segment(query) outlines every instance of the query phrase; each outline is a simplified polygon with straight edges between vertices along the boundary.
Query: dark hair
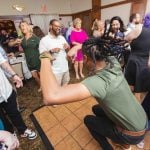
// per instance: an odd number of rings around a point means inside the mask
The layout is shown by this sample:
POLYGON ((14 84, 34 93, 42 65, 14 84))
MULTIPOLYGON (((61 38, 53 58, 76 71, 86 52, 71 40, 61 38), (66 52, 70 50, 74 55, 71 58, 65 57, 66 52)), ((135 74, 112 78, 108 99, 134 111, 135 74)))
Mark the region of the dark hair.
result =
POLYGON ((105 60, 107 61, 109 56, 113 56, 118 57, 118 56, 123 54, 128 46, 127 42, 124 40, 119 39, 105 38, 101 38, 97 37, 99 38, 92 38, 84 42, 83 45, 82 50, 83 48, 83 53, 90 57, 90 59, 91 57, 93 61, 95 64, 97 60, 105 60), (97 46, 96 47, 96 48, 93 47, 97 46))
POLYGON ((137 13, 133 13, 129 18, 129 22, 132 22, 134 18, 135 20, 137 13))
POLYGON ((118 20, 118 21, 120 24, 120 29, 118 29, 122 32, 125 32, 126 30, 124 24, 122 20, 119 16, 113 16, 115 17, 111 18, 110 23, 110 29, 109 27, 108 33, 113 32, 112 27, 112 23, 114 20, 118 20))
POLYGON ((50 21, 49 25, 53 25, 54 22, 58 22, 58 20, 57 19, 54 19, 50 20, 50 21))
POLYGON ((36 36, 40 38, 40 39, 45 36, 43 32, 39 26, 34 26, 33 28, 33 32, 36 36))

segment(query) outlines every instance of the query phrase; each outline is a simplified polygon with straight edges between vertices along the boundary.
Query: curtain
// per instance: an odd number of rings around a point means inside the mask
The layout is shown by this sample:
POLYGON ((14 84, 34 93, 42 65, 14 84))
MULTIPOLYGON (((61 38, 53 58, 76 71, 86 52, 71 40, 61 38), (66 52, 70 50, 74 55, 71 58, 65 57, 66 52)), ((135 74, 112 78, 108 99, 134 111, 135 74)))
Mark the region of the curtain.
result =
POLYGON ((31 17, 31 21, 34 26, 39 26, 45 34, 47 34, 49 30, 49 24, 50 20, 55 19, 59 20, 59 15, 55 15, 41 14, 33 14, 35 15, 31 14, 30 17, 31 17))

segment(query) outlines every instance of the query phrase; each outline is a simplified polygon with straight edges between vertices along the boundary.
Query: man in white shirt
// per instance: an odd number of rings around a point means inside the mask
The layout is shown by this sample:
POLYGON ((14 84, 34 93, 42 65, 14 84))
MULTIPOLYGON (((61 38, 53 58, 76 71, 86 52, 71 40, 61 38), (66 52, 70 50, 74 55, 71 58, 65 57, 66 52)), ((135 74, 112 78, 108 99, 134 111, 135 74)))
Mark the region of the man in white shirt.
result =
POLYGON ((69 46, 67 42, 63 36, 61 35, 60 34, 61 25, 58 20, 54 19, 50 21, 50 29, 48 35, 47 35, 41 39, 39 46, 39 50, 41 54, 42 53, 45 51, 49 51, 52 55, 54 59, 52 64, 52 68, 53 72, 54 73, 57 80, 60 85, 64 85, 68 83, 70 79, 68 63, 67 59, 66 50, 69 49, 69 46))

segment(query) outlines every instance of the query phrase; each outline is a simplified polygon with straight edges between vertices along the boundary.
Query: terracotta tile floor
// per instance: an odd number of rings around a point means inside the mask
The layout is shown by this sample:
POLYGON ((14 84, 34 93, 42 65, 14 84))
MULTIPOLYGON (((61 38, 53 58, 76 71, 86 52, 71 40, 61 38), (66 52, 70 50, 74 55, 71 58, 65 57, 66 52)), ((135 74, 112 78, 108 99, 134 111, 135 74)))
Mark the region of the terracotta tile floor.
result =
MULTIPOLYGON (((83 101, 62 105, 56 107, 48 106, 43 107, 33 113, 48 138, 52 144, 55 150, 101 150, 101 149, 98 143, 94 140, 85 126, 83 122, 83 118, 88 114, 92 114, 91 107, 97 103, 94 99, 94 98, 90 98, 83 101)), ((146 135, 145 139, 146 143, 145 146, 145 150, 150 150, 150 132, 146 135)), ((132 150, 141 150, 135 147, 137 146, 132 146, 132 150)), ((114 149, 119 150, 119 147, 114 149)))

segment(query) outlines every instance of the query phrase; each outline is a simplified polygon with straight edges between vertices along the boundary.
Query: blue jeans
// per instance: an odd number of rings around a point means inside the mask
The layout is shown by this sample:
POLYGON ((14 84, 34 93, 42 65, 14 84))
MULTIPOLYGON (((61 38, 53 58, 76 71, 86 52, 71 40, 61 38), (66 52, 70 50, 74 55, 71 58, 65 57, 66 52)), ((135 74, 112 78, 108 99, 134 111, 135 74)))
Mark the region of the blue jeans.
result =
POLYGON ((114 142, 120 144, 130 144, 134 145, 137 144, 144 139, 144 135, 140 136, 132 136, 126 135, 119 131, 118 130, 116 127, 116 125, 107 117, 105 113, 100 106, 101 105, 94 105, 92 109, 95 115, 89 115, 85 117, 84 122, 87 127, 92 135, 97 141, 99 143, 103 150, 113 150, 112 146, 111 146, 107 140, 107 138, 111 139, 114 142))

